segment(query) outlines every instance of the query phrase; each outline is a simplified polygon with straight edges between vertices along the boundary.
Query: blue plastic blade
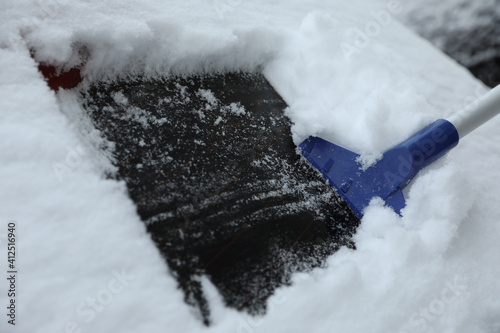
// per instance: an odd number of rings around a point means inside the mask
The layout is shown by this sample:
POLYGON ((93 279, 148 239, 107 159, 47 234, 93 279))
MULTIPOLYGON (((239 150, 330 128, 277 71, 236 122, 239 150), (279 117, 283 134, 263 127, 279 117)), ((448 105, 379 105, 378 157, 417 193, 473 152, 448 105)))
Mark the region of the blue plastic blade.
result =
POLYGON ((349 150, 317 137, 310 137, 299 145, 304 156, 315 168, 319 170, 358 217, 362 218, 364 209, 374 197, 380 197, 399 214, 405 206, 405 201, 402 191, 419 171, 441 157, 458 144, 459 137, 456 129, 450 122, 440 119, 415 134, 405 141, 386 152, 381 160, 364 171, 357 161, 359 155, 349 150))

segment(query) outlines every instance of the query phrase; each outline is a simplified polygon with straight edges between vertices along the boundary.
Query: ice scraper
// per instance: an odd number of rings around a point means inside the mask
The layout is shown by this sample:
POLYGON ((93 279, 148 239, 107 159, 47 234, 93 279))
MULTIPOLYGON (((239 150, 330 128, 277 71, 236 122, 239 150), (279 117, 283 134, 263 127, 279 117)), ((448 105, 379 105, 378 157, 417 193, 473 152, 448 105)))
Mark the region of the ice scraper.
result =
POLYGON ((335 144, 317 137, 310 137, 303 142, 299 146, 303 155, 314 167, 318 169, 358 217, 362 218, 364 209, 374 197, 380 197, 399 214, 405 206, 405 201, 402 191, 421 170, 444 155, 458 144, 459 140, 495 116, 500 112, 500 85, 484 96, 447 119, 439 119, 416 133, 401 143, 384 153, 382 159, 363 171, 357 161, 359 155, 335 144))

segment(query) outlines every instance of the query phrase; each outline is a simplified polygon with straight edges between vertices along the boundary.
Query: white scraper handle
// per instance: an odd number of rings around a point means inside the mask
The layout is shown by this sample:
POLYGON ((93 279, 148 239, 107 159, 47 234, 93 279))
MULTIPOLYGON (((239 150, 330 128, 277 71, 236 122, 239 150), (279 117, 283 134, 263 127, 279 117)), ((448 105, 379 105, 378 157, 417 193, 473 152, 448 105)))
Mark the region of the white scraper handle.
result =
POLYGON ((499 85, 473 103, 453 115, 449 118, 447 120, 453 124, 457 130, 461 139, 481 125, 500 113, 500 85, 499 85))

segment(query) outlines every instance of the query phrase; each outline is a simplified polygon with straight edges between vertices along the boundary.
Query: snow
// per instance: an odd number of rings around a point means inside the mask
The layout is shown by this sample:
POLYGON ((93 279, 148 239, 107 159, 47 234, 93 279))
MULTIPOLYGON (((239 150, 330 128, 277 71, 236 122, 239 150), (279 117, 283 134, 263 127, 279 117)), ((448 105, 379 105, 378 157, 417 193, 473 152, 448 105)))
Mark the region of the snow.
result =
MULTIPOLYGON (((380 153, 438 117, 446 117, 488 90, 464 69, 397 22, 396 5, 365 0, 343 1, 182 1, 84 1, 80 2, 24 0, 4 3, 0 16, 0 108, 1 112, 0 217, 4 230, 8 220, 16 220, 19 227, 19 286, 17 327, 8 326, 2 314, 1 332, 208 332, 451 332, 498 332, 500 328, 500 267, 496 264, 500 252, 499 161, 500 119, 495 119, 467 137, 452 153, 425 171, 411 185, 402 219, 375 199, 368 209, 355 237, 357 251, 344 248, 330 258, 328 267, 296 275, 292 287, 283 287, 269 301, 269 311, 264 317, 252 317, 224 307, 216 290, 206 278, 201 279, 213 310, 214 325, 207 329, 192 314, 140 220, 123 184, 105 178, 104 172, 113 172, 105 158, 89 148, 86 154, 77 153, 88 144, 89 125, 82 119, 74 92, 52 93, 43 81, 29 52, 36 49, 36 60, 72 66, 88 61, 83 74, 89 79, 142 74, 147 76, 261 69, 288 104, 296 144, 313 133, 363 154, 366 164, 376 159, 380 153), (53 167, 55 162, 67 166, 61 183, 53 167), (389 12, 389 21, 378 21, 374 12, 389 12), (371 34, 365 39, 359 31, 371 34)), ((6 304, 6 292, 0 292, 0 304, 6 304)), ((400 2, 401 11, 409 4, 400 2)))
MULTIPOLYGON (((205 108, 207 111, 217 108, 224 114, 228 112, 232 113, 239 116, 246 114, 245 108, 239 103, 232 103, 227 106, 221 106, 221 103, 214 95, 210 90, 199 89, 198 93, 201 97, 207 101, 205 108)), ((223 118, 219 117, 220 120, 216 120, 215 126, 218 125, 223 118)))
POLYGON ((241 116, 246 114, 245 108, 239 103, 231 103, 227 108, 223 108, 222 111, 223 112, 227 112, 227 111, 236 115, 241 116))
POLYGON ((494 29, 497 25, 496 20, 500 13, 500 7, 497 0, 465 1, 467 0, 446 0, 442 1, 426 0, 416 3, 405 0, 405 7, 401 17, 406 22, 422 35, 430 40, 438 47, 449 52, 453 50, 454 57, 467 67, 476 65, 482 61, 488 60, 495 57, 498 53, 494 48, 489 48, 481 47, 480 41, 486 36, 492 39, 493 45, 498 45, 499 38, 494 29), (458 41, 446 36, 459 36, 461 29, 475 31, 474 34, 475 39, 465 41, 476 46, 477 51, 471 52, 463 47, 459 47, 458 41), (451 48, 445 44, 457 44, 457 48, 451 48), (430 6, 434 10, 427 10, 430 6))
POLYGON ((127 98, 127 97, 124 96, 122 92, 117 92, 112 96, 116 103, 125 106, 127 106, 129 102, 127 98))

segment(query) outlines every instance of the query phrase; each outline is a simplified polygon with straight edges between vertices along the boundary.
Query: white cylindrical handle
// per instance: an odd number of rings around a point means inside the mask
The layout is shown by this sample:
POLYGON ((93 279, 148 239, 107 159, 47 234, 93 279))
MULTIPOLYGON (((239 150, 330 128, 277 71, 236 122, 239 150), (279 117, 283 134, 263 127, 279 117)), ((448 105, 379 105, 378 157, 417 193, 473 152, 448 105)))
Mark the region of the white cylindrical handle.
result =
POLYGON ((500 85, 499 85, 483 96, 460 111, 456 113, 449 118, 447 120, 453 124, 458 131, 460 139, 464 137, 475 129, 483 124, 495 116, 500 113, 500 85))

